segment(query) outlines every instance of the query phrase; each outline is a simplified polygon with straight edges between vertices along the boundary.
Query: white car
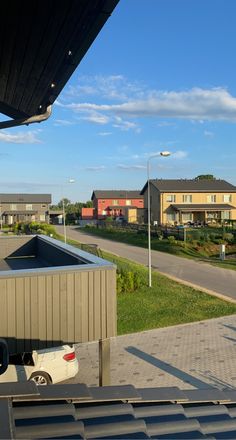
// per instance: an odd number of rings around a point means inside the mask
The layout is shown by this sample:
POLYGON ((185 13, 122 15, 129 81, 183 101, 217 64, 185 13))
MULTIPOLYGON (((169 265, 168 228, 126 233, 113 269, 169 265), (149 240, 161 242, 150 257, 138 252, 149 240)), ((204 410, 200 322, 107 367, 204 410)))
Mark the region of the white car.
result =
POLYGON ((79 372, 79 363, 76 357, 74 348, 67 345, 55 347, 24 353, 14 355, 10 355, 8 368, 4 374, 0 375, 0 383, 5 382, 11 382, 33 380, 38 385, 45 385, 58 383, 74 377, 79 372))

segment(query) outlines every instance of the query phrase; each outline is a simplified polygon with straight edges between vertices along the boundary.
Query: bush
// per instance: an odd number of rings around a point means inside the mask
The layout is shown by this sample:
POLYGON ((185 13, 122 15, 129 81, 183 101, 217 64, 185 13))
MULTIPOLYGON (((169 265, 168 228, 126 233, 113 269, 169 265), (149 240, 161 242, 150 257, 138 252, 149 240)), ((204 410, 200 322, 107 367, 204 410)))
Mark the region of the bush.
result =
POLYGON ((234 234, 230 233, 224 233, 223 235, 223 239, 227 241, 228 242, 233 242, 234 240, 234 234))
POLYGON ((172 235, 168 236, 168 239, 169 243, 173 245, 173 244, 177 244, 177 240, 176 240, 175 236, 170 236, 172 235))
POLYGON ((128 293, 134 292, 143 286, 145 283, 142 276, 139 272, 135 272, 131 270, 123 268, 118 268, 117 271, 117 293, 128 293))

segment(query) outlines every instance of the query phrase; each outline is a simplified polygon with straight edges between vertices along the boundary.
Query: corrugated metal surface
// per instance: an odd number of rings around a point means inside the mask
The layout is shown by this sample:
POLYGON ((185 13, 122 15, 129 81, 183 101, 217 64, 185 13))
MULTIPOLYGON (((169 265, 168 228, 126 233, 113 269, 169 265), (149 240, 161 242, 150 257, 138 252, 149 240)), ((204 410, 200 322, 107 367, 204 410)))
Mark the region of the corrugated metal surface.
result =
POLYGON ((3 253, 8 251, 12 255, 24 253, 22 249, 28 252, 34 252, 40 247, 36 243, 44 244, 51 247, 56 252, 64 252, 65 258, 69 259, 69 265, 72 258, 82 259, 88 263, 74 265, 21 270, 4 271, 0 272, 0 335, 7 340, 11 352, 15 352, 60 345, 64 343, 71 343, 91 341, 102 339, 116 335, 116 270, 115 265, 93 255, 46 237, 36 237, 28 236, 13 240, 3 241, 6 248, 3 253))
POLYGON ((25 276, 14 278, 0 279, 0 308, 1 312, 0 327, 1 337, 7 340, 10 351, 21 351, 59 345, 63 343, 69 343, 91 341, 116 335, 116 304, 115 281, 115 270, 109 269, 86 270, 82 272, 61 273, 50 275, 38 275, 29 277, 25 276))
POLYGON ((0 438, 32 439, 43 438, 121 439, 153 438, 158 439, 232 439, 236 439, 236 406, 235 391, 225 390, 224 392, 215 389, 193 390, 201 394, 202 399, 197 402, 191 398, 186 390, 183 401, 177 402, 180 391, 176 388, 165 388, 165 397, 169 396, 169 400, 163 399, 163 389, 158 388, 146 389, 144 398, 144 389, 136 389, 131 386, 88 388, 84 385, 59 385, 35 388, 35 397, 25 395, 15 397, 13 392, 12 404, 4 395, 0 390, 2 397, 0 409, 5 422, 0 425, 0 438))

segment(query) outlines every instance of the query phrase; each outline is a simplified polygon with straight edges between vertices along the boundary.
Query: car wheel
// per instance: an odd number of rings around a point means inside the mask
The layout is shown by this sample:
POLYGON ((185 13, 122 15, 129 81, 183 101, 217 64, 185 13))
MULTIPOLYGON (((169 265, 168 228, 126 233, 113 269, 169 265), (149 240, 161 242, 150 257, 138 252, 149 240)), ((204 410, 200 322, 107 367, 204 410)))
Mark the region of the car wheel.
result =
POLYGON ((32 374, 29 380, 30 380, 34 381, 36 385, 44 386, 45 385, 50 385, 52 382, 50 377, 47 373, 38 371, 33 373, 32 374))

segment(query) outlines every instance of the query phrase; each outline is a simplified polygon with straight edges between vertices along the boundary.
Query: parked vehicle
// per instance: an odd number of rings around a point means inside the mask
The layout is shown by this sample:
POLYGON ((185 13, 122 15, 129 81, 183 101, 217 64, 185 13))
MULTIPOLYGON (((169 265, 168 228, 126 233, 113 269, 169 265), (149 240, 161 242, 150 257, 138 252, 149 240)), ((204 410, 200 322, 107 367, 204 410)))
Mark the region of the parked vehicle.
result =
POLYGON ((9 360, 9 365, 5 373, 0 376, 0 383, 5 382, 11 382, 32 380, 38 385, 45 385, 54 384, 74 377, 79 372, 79 363, 76 357, 74 348, 67 345, 49 348, 48 349, 36 350, 29 352, 10 355, 9 360))

